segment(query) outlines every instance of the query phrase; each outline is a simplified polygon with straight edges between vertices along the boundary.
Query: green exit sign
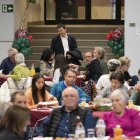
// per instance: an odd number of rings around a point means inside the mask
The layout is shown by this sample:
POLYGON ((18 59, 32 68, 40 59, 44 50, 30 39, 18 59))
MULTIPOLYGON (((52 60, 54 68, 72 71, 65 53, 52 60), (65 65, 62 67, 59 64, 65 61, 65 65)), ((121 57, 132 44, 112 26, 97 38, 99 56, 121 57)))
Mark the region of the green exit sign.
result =
POLYGON ((2 12, 5 13, 9 13, 13 12, 13 4, 2 4, 2 12))

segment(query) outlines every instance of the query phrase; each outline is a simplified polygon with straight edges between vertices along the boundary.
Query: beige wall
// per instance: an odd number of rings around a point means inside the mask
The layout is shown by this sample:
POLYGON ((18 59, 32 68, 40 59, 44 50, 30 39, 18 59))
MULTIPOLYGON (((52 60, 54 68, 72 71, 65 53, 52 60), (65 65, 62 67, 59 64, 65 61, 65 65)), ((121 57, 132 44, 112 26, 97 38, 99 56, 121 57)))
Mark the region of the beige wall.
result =
POLYGON ((113 14, 112 16, 112 9, 113 11, 112 7, 113 8, 111 4, 111 1, 109 0, 92 0, 91 7, 92 5, 91 13, 92 11, 91 16, 91 18, 94 19, 112 19, 113 14))
MULTIPOLYGON (((27 22, 38 21, 43 21, 44 19, 44 0, 35 0, 37 1, 36 4, 34 4, 30 3, 28 8, 28 12, 25 20, 23 28, 24 27, 26 28, 27 26, 27 22)), ((25 1, 27 0, 15 0, 14 4, 14 8, 15 22, 15 30, 19 28, 21 24, 21 21, 25 12, 27 2, 25 1)))

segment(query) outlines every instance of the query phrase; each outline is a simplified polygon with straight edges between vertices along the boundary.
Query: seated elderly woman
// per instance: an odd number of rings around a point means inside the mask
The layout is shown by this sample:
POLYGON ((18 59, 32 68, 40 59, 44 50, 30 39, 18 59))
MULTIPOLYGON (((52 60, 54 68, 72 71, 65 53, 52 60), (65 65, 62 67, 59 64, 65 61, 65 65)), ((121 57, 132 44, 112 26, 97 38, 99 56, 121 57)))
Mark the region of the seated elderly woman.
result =
POLYGON ((123 73, 119 72, 113 72, 110 77, 111 85, 104 89, 98 94, 94 100, 98 99, 99 98, 103 98, 103 102, 110 102, 110 99, 109 98, 112 92, 117 89, 121 89, 125 91, 127 92, 125 93, 129 93, 128 90, 128 88, 124 85, 124 81, 125 82, 123 73))
POLYGON ((106 124, 106 129, 107 135, 111 136, 112 138, 113 134, 113 128, 117 127, 116 126, 116 125, 120 125, 123 130, 123 134, 129 137, 133 136, 137 136, 140 135, 140 115, 139 111, 133 109, 129 109, 126 107, 128 103, 128 98, 129 100, 128 94, 123 91, 124 90, 118 89, 111 94, 110 98, 112 102, 113 109, 112 112, 109 112, 105 113, 103 117, 106 124))
POLYGON ((130 97, 130 101, 131 99, 135 105, 140 105, 140 83, 137 83, 133 88, 132 93, 130 97))
POLYGON ((30 70, 26 67, 24 55, 21 53, 19 53, 15 55, 16 66, 15 66, 13 70, 10 74, 9 76, 14 80, 19 81, 22 79, 20 78, 25 78, 30 76, 30 70))

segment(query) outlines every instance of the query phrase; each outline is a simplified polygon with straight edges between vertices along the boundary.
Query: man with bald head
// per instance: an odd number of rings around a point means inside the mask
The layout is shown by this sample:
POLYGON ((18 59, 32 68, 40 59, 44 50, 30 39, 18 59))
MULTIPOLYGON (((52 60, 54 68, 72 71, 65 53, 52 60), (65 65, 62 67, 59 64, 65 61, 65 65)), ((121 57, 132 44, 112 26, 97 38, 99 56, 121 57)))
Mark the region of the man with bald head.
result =
POLYGON ((63 102, 63 106, 59 108, 54 109, 51 115, 47 119, 43 121, 38 130, 37 133, 38 136, 42 136, 47 137, 45 136, 54 137, 68 137, 68 134, 73 134, 75 133, 75 129, 78 122, 82 122, 86 131, 87 129, 91 128, 95 128, 96 121, 95 120, 92 115, 91 111, 86 108, 79 106, 78 103, 79 98, 78 96, 78 92, 75 88, 71 87, 67 87, 67 88, 63 90, 62 95, 63 102), (46 130, 46 132, 43 131, 46 130))

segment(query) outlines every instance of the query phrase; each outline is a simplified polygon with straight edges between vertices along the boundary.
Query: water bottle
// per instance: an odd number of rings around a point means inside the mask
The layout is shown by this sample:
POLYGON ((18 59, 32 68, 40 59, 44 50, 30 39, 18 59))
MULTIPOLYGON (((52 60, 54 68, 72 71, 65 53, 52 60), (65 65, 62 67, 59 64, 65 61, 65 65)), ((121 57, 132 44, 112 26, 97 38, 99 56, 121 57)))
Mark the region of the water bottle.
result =
POLYGON ((75 137, 77 140, 81 139, 79 140, 83 140, 85 137, 85 130, 83 125, 82 122, 78 122, 78 123, 75 130, 75 137))
POLYGON ((122 135, 123 131, 120 125, 116 125, 116 127, 114 129, 114 136, 113 140, 123 140, 122 135))
POLYGON ((97 122, 96 127, 96 135, 98 139, 99 140, 103 140, 104 136, 105 138, 106 131, 106 127, 105 123, 103 119, 99 119, 97 122))

